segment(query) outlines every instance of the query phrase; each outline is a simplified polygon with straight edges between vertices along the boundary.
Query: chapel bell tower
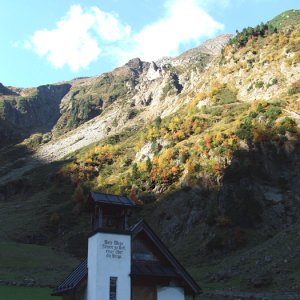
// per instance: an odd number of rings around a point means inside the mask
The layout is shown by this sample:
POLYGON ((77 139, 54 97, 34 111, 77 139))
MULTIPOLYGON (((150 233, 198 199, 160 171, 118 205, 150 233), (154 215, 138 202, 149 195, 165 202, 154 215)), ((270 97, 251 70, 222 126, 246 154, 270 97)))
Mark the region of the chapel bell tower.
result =
POLYGON ((87 296, 87 300, 131 300, 131 280, 130 276, 131 270, 131 234, 128 227, 128 216, 130 209, 137 206, 132 200, 125 196, 120 196, 91 192, 90 197, 92 201, 93 208, 92 217, 92 226, 93 234, 89 237, 88 244, 88 273, 87 296))
POLYGON ((92 230, 96 230, 101 228, 105 229, 128 230, 128 216, 131 209, 137 205, 129 198, 125 196, 119 196, 101 193, 91 192, 90 197, 92 201, 93 208, 92 219, 92 230))

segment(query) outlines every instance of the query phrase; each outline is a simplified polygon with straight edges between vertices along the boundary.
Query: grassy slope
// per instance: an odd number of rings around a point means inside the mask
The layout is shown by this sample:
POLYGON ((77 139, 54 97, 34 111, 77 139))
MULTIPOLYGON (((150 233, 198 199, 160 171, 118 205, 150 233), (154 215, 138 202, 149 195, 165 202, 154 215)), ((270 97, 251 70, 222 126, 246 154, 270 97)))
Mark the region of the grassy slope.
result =
MULTIPOLYGON (((252 290, 260 291, 251 287, 250 281, 263 269, 265 273, 272 277, 272 283, 267 289, 269 292, 288 292, 291 286, 298 287, 293 289, 299 291, 299 287, 298 283, 300 279, 300 234, 299 236, 300 225, 298 224, 279 232, 275 236, 268 240, 262 241, 256 245, 251 244, 247 247, 238 251, 234 252, 223 258, 218 258, 212 261, 196 266, 191 267, 190 270, 197 280, 204 285, 206 291, 213 290, 252 290), (216 274, 224 279, 214 279, 216 274)), ((266 290, 266 288, 261 289, 266 290)))
MULTIPOLYGON (((60 300, 63 298, 59 297, 55 297, 55 298, 51 296, 51 290, 46 288, 30 288, 20 287, 4 286, 0 286, 0 299, 11 300, 60 300)), ((200 296, 202 297, 197 297, 196 300, 209 300, 213 298, 208 298, 205 296, 200 296)), ((186 300, 193 300, 189 297, 187 297, 186 300)))
POLYGON ((57 300, 61 300, 62 298, 61 297, 57 297, 53 298, 51 295, 51 290, 47 288, 30 288, 22 287, 4 286, 0 286, 0 299, 11 300, 52 300, 56 299, 57 300))
POLYGON ((49 247, 36 245, 11 242, 0 242, 0 262, 1 266, 0 273, 0 280, 11 281, 9 282, 15 281, 21 283, 25 279, 33 279, 38 286, 48 286, 57 284, 58 278, 62 276, 65 276, 66 270, 75 268, 77 260, 64 253, 54 251, 49 247))
POLYGON ((288 26, 294 25, 298 25, 300 22, 300 17, 299 10, 293 10, 295 9, 286 11, 272 19, 269 23, 271 24, 279 29, 281 29, 288 26))
MULTIPOLYGON (((72 206, 69 200, 69 196, 73 188, 61 182, 54 185, 51 181, 51 174, 55 174, 60 164, 52 164, 38 169, 34 171, 27 177, 20 178, 18 181, 12 183, 4 189, 4 193, 10 193, 15 190, 10 196, 8 201, 0 201, 0 225, 1 229, 0 236, 0 280, 22 283, 24 279, 29 278, 34 279, 37 285, 55 285, 75 267, 78 261, 69 254, 62 251, 62 242, 58 240, 56 244, 53 241, 57 234, 57 221, 61 217, 56 212, 68 214, 68 210, 72 210, 72 206), (52 250, 53 246, 56 250, 52 250)), ((78 228, 74 222, 75 217, 69 216, 65 221, 75 228, 78 228)), ((61 230, 64 230, 63 223, 61 230)), ((64 241, 63 246, 67 246, 64 241)))

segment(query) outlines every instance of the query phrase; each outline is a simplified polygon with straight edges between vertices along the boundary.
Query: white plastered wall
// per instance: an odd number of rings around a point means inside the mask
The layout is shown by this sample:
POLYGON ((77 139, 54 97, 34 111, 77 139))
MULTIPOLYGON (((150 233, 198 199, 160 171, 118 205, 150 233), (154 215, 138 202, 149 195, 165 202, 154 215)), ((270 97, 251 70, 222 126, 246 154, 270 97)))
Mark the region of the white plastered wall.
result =
POLYGON ((87 296, 87 300, 109 300, 109 291, 110 277, 117 277, 117 300, 130 300, 131 296, 131 282, 129 274, 130 274, 131 262, 131 235, 104 233, 97 233, 89 238, 88 247, 88 273, 87 296))
POLYGON ((185 299, 184 295, 184 291, 183 288, 177 287, 173 287, 167 286, 165 287, 158 287, 157 290, 157 300, 183 300, 185 299))

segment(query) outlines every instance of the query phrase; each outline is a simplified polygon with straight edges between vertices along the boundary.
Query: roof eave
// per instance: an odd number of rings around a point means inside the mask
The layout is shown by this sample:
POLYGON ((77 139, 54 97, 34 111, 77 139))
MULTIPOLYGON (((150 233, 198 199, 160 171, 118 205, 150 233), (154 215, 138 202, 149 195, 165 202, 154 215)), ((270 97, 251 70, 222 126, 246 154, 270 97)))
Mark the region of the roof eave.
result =
POLYGON ((132 233, 132 235, 135 236, 139 233, 144 230, 148 235, 151 240, 157 245, 172 264, 179 273, 189 287, 189 289, 193 291, 193 295, 196 295, 201 294, 202 290, 199 286, 191 276, 179 262, 170 251, 164 244, 151 228, 144 220, 142 220, 133 228, 132 233))
POLYGON ((73 288, 63 289, 59 291, 55 291, 51 293, 51 296, 62 296, 67 293, 73 290, 75 287, 71 287, 73 288))

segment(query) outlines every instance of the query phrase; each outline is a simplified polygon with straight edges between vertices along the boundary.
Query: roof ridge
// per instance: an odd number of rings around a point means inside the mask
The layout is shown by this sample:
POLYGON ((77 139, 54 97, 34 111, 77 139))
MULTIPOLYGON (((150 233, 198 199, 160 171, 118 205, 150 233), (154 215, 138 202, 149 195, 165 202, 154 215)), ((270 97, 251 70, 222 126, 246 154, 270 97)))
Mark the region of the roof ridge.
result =
POLYGON ((130 199, 127 195, 123 194, 122 195, 118 194, 120 195, 116 194, 106 193, 100 192, 92 191, 89 193, 99 194, 113 196, 122 197, 126 197, 130 199))

